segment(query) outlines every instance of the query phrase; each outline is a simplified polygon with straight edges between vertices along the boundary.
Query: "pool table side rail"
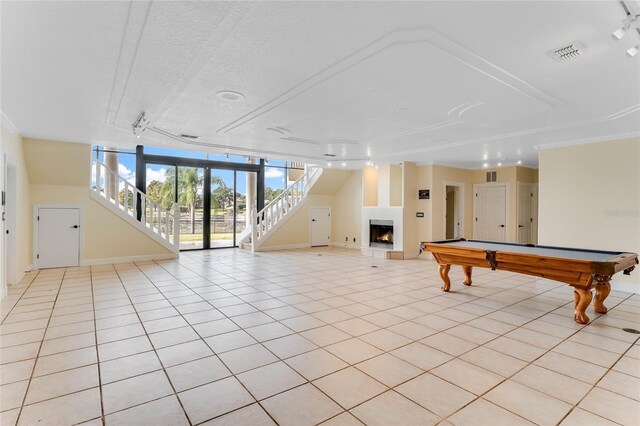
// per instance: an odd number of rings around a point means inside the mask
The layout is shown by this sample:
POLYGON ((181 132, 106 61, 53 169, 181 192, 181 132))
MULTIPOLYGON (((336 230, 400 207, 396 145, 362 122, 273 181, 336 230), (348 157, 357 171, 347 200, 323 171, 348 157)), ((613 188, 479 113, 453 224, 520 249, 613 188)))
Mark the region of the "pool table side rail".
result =
MULTIPOLYGON (((495 251, 469 247, 455 246, 447 246, 444 241, 431 243, 427 242, 422 243, 422 250, 431 252, 439 264, 472 266, 502 270, 530 275, 566 283, 570 285, 591 286, 594 274, 611 277, 616 273, 634 267, 637 261, 637 255, 633 253, 611 253, 618 256, 605 262, 553 257, 543 257, 536 255, 505 251, 495 251)), ((460 240, 453 240, 449 242, 456 242, 460 240)))

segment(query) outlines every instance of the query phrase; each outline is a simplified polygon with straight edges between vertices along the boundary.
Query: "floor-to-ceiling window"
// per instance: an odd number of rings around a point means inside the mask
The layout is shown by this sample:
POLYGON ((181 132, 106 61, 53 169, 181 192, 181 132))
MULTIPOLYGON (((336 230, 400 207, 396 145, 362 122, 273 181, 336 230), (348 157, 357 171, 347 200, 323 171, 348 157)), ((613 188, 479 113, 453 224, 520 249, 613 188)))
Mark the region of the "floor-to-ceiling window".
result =
POLYGON ((145 178, 143 186, 148 197, 168 208, 177 203, 180 207, 180 250, 234 247, 238 245, 240 234, 246 229, 250 214, 250 209, 258 206, 258 175, 263 166, 255 161, 243 157, 194 153, 188 150, 185 156, 178 150, 149 149, 145 147, 143 152, 138 154, 141 158, 141 167, 144 172, 145 178))

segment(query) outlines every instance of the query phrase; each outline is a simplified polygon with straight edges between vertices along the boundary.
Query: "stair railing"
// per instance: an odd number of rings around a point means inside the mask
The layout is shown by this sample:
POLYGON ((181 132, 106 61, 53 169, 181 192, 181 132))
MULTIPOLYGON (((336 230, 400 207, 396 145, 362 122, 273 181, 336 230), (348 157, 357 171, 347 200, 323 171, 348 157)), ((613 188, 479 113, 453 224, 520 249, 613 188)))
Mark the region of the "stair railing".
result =
POLYGON ((140 226, 145 228, 153 237, 166 245, 173 251, 177 253, 179 249, 180 229, 180 209, 178 204, 174 204, 172 208, 168 209, 151 199, 124 178, 120 176, 99 160, 94 159, 92 163, 92 176, 91 189, 94 195, 101 201, 110 205, 131 222, 135 221, 140 226), (138 198, 141 203, 138 205, 138 198))
POLYGON ((309 189, 320 169, 314 166, 307 166, 305 173, 262 209, 257 213, 256 207, 252 205, 251 223, 252 227, 251 238, 253 251, 263 242, 267 235, 277 228, 278 226, 291 211, 295 210, 306 197, 309 189))

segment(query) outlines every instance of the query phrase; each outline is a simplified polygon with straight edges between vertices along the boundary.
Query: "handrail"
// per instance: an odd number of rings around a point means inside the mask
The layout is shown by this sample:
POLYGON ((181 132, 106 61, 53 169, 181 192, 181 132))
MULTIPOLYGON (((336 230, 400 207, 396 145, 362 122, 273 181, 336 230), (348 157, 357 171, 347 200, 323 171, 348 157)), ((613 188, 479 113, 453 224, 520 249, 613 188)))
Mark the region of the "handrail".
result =
POLYGON ((258 213, 253 205, 251 210, 252 240, 252 247, 254 251, 266 237, 283 219, 288 213, 296 208, 306 197, 311 182, 320 169, 314 166, 307 166, 305 173, 262 209, 258 213))
POLYGON ((170 244, 176 253, 179 247, 180 221, 180 209, 177 203, 168 209, 151 199, 124 178, 111 169, 105 164, 95 158, 92 163, 92 175, 91 188, 94 194, 104 202, 108 203, 126 217, 134 220, 156 237, 170 244), (138 210, 138 200, 140 200, 140 210, 138 210))

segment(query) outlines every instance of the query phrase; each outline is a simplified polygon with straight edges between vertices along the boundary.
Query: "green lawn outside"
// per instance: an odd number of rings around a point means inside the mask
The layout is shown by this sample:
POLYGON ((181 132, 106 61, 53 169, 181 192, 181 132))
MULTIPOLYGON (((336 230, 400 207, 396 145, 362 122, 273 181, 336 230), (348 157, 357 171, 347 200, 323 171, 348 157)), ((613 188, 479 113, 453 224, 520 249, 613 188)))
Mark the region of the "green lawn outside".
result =
MULTIPOLYGON (((202 234, 190 234, 180 233, 180 242, 193 242, 202 241, 202 234)), ((211 235, 211 240, 232 240, 234 234, 230 233, 217 233, 211 235)))

